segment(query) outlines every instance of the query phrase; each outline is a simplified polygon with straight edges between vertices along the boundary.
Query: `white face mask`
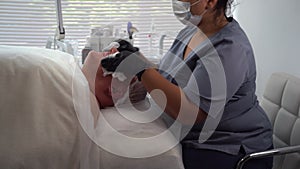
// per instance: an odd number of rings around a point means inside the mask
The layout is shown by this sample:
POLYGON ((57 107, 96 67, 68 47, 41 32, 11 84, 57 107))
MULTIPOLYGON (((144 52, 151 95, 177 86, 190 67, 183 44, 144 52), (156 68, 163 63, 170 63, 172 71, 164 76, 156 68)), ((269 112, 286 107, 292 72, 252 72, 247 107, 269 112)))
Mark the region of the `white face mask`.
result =
POLYGON ((195 15, 191 14, 190 9, 193 5, 195 5, 201 1, 202 0, 199 0, 192 4, 189 3, 191 2, 184 2, 176 0, 173 0, 173 10, 175 15, 179 21, 186 25, 191 24, 197 26, 199 25, 206 10, 200 15, 195 15))

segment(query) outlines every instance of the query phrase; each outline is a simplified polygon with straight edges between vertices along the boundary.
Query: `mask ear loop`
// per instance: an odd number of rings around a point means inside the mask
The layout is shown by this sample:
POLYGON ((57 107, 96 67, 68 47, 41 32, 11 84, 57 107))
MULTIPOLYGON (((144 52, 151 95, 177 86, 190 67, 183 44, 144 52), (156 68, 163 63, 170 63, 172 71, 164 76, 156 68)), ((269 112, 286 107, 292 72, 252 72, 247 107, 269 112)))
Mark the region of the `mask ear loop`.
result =
POLYGON ((199 3, 201 0, 199 0, 190 5, 190 7, 199 3))
POLYGON ((208 11, 207 6, 204 11, 199 15, 202 16, 208 11))
MULTIPOLYGON (((207 12, 208 8, 207 6, 206 6, 204 11, 199 15, 202 16, 207 12)), ((197 4, 202 0, 199 0, 190 5, 191 8, 192 6, 197 4)), ((210 0, 207 0, 208 3, 210 0)))

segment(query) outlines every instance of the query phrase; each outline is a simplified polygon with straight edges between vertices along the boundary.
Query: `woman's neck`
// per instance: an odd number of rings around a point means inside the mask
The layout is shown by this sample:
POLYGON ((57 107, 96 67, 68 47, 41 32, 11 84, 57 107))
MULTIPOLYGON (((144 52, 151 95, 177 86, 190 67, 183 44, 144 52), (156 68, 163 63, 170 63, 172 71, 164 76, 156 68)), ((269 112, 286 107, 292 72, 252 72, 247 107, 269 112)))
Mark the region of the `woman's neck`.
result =
POLYGON ((213 18, 209 18, 205 20, 204 19, 202 23, 201 21, 201 24, 197 27, 208 37, 209 37, 213 35, 219 31, 229 23, 226 18, 225 16, 223 17, 213 18))

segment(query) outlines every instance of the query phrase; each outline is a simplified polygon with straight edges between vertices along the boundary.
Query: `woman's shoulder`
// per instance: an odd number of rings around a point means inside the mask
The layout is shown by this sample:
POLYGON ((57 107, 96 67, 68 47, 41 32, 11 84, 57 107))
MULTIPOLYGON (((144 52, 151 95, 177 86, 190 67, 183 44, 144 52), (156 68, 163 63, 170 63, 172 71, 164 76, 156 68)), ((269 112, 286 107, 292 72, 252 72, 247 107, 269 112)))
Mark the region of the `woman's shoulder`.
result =
POLYGON ((225 27, 212 37, 210 39, 211 42, 217 50, 226 49, 236 50, 243 51, 247 53, 252 53, 252 47, 250 42, 246 34, 239 24, 236 20, 231 21, 233 22, 228 23, 225 27))
POLYGON ((185 27, 181 30, 179 32, 176 38, 177 39, 182 39, 180 40, 185 39, 188 38, 186 37, 192 36, 195 31, 197 31, 197 27, 193 26, 187 26, 185 27))

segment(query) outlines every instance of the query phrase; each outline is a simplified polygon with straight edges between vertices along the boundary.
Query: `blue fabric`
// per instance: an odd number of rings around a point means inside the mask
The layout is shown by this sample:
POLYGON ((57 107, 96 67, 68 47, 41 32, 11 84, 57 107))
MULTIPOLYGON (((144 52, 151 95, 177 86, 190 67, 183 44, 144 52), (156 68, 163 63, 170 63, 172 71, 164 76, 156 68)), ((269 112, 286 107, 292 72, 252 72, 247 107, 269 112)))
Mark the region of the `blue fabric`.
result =
MULTIPOLYGON (((221 119, 210 138, 203 143, 199 143, 199 139, 200 133, 204 126, 204 122, 193 125, 191 129, 181 142, 183 146, 192 148, 216 150, 230 154, 237 155, 241 147, 248 153, 263 150, 272 145, 272 132, 271 125, 264 111, 259 105, 255 93, 256 87, 255 83, 256 77, 256 72, 255 61, 251 45, 246 35, 235 19, 217 33, 200 44, 190 53, 186 59, 183 59, 185 49, 188 43, 197 30, 197 28, 188 26, 179 33, 171 48, 161 61, 159 68, 162 75, 171 82, 181 87, 188 99, 205 111, 211 119, 216 119, 219 115, 221 119), (218 109, 214 110, 214 106, 223 101, 225 105, 222 111, 218 109), (222 73, 216 73, 223 71, 224 78, 222 78, 222 73), (222 87, 224 90, 226 94, 222 94, 222 87), (221 66, 218 63, 220 60, 221 66)), ((203 131, 209 133, 211 130, 203 131)))

